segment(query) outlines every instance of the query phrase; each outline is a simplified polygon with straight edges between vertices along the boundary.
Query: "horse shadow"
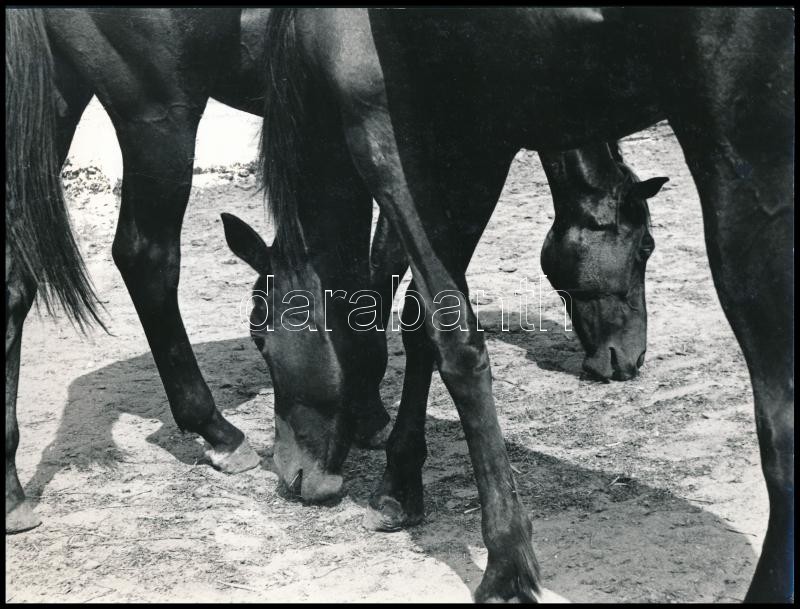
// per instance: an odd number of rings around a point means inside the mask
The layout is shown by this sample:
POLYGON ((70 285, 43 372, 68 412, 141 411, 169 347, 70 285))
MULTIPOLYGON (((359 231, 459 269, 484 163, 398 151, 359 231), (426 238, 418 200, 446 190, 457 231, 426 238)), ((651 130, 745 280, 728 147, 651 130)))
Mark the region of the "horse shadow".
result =
MULTIPOLYGON (((196 434, 180 432, 174 420, 157 369, 150 353, 146 353, 111 364, 75 379, 68 388, 68 397, 55 438, 44 450, 34 474, 24 490, 35 505, 44 490, 60 470, 68 468, 87 469, 95 465, 112 468, 130 456, 116 446, 112 433, 114 425, 125 415, 160 423, 158 429, 147 436, 146 440, 169 453, 180 462, 191 465, 208 461, 196 434)), ((227 415, 239 410, 255 396, 271 389, 271 382, 265 363, 248 336, 234 339, 194 344, 195 355, 220 413, 227 415)))
MULTIPOLYGON (((547 587, 567 594, 571 601, 659 602, 702 599, 717 602, 742 601, 758 558, 745 533, 735 531, 726 520, 667 489, 653 487, 614 471, 587 468, 506 439, 506 448, 515 476, 517 490, 534 526, 533 542, 547 587)), ((447 565, 473 595, 485 571, 486 559, 482 538, 480 504, 463 430, 457 418, 445 419, 428 414, 426 424, 428 454, 423 475, 426 514, 422 524, 408 529, 411 540, 424 553, 447 565)), ((559 372, 581 378, 584 352, 575 332, 565 332, 563 320, 542 319, 543 332, 502 331, 500 309, 482 311, 480 320, 487 337, 525 349, 525 357, 544 370, 559 372)), ((345 478, 350 498, 365 509, 386 463, 383 452, 354 450, 346 463, 345 478)), ((402 368, 402 344, 397 333, 388 335, 390 368, 402 368)), ((386 404, 396 404, 401 394, 402 376, 390 383, 387 375, 381 392, 386 404)), ((518 320, 511 317, 510 331, 518 320)))
MULTIPOLYGON (((702 600, 713 602, 742 602, 758 559, 745 533, 734 530, 724 519, 665 489, 653 487, 612 471, 592 470, 509 441, 505 444, 514 473, 519 496, 533 524, 532 540, 545 586, 575 602, 684 602, 702 600)), ((448 566, 473 596, 486 568, 486 553, 482 536, 480 504, 461 425, 457 420, 444 420, 429 416, 426 424, 429 452, 424 475, 425 521, 407 530, 412 543, 424 554, 448 566)), ((359 450, 349 458, 345 476, 349 497, 365 510, 385 462, 383 456, 359 450)))
POLYGON ((525 350, 525 357, 543 370, 565 373, 578 378, 583 378, 582 364, 585 353, 570 321, 566 326, 563 319, 543 317, 540 324, 538 318, 533 321, 535 329, 531 331, 522 329, 519 312, 507 313, 505 323, 500 309, 495 308, 480 311, 480 322, 488 339, 495 339, 525 350), (504 323, 508 330, 504 330, 504 323))
MULTIPOLYGON (((508 440, 505 445, 514 471, 519 494, 534 523, 534 544, 547 585, 574 600, 595 600, 603 594, 639 601, 706 598, 716 601, 742 599, 757 558, 745 535, 732 529, 724 520, 666 489, 652 487, 614 472, 590 469, 508 440), (684 578, 685 573, 697 573, 701 578, 684 578)), ((77 464, 112 464, 124 457, 113 440, 112 427, 124 414, 159 421, 162 425, 146 439, 190 466, 203 454, 195 437, 178 432, 149 352, 110 365, 78 378, 69 387, 69 398, 55 440, 46 448, 26 492, 35 499, 60 469, 77 464)), ((407 531, 417 550, 447 566, 474 593, 485 568, 479 501, 461 425, 456 418, 445 419, 429 415, 427 421, 428 456, 424 472, 426 517, 423 523, 407 531)), ((266 366, 248 337, 196 344, 196 355, 221 412, 238 412, 256 396, 271 387, 266 366)), ((356 504, 365 507, 386 462, 383 451, 352 449, 343 473, 348 494, 356 504)), ((548 332, 544 341, 521 334, 498 332, 495 337, 528 348, 528 357, 537 362, 549 347, 571 352, 576 340, 557 332, 548 332)), ((395 404, 401 393, 402 377, 396 376, 385 383, 381 391, 386 404, 395 404)), ((388 336, 391 368, 402 369, 402 347, 398 335, 388 336)), ((269 458, 261 466, 270 470, 269 458)))

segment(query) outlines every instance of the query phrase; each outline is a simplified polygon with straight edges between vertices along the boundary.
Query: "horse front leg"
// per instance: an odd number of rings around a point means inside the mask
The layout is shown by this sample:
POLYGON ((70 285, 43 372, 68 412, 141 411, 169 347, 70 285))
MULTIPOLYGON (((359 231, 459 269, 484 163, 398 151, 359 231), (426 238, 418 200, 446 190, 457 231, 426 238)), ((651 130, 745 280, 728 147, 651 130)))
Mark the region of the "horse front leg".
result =
MULTIPOLYGON (((794 597, 794 343, 793 334, 794 246, 794 132, 793 15, 788 11, 756 9, 731 13, 731 22, 719 22, 720 32, 683 41, 687 48, 671 56, 699 57, 702 61, 672 72, 665 69, 663 87, 669 119, 683 149, 700 196, 703 211, 705 239, 714 283, 723 309, 746 359, 753 390, 757 434, 770 507, 768 524, 761 555, 745 600, 751 602, 791 602, 794 597), (748 33, 739 45, 721 47, 718 41, 730 39, 731 31, 748 33), (769 32, 770 45, 763 45, 751 32, 769 32), (746 75, 736 87, 729 86, 734 75, 746 75)), ((711 19, 705 22, 706 31, 718 23, 711 19)))
MULTIPOLYGON (((372 497, 364 525, 377 530, 395 530, 419 523, 423 517, 422 467, 426 458, 425 425, 426 407, 436 354, 422 322, 426 311, 416 296, 418 289, 416 282, 412 280, 402 313, 402 335, 406 356, 403 390, 396 422, 387 444, 387 465, 381 484, 372 497)), ((433 152, 430 165, 439 186, 437 201, 442 205, 457 211, 449 238, 438 249, 449 258, 448 266, 463 274, 466 269, 500 195, 513 155, 510 151, 478 148, 465 132, 463 141, 439 143, 450 148, 455 147, 461 159, 459 163, 452 164, 452 154, 444 154, 442 149, 433 152), (443 167, 441 159, 449 159, 443 167)), ((389 274, 403 275, 408 265, 400 242, 385 216, 381 213, 373 244, 373 276, 392 287, 389 274)), ((392 290, 386 299, 390 302, 395 294, 392 290)), ((383 322, 388 323, 388 311, 383 322)))
MULTIPOLYGON (((786 161, 782 168, 771 167, 769 172, 755 171, 749 186, 730 176, 730 168, 719 162, 695 161, 692 165, 703 205, 707 249, 715 285, 723 308, 746 359, 753 388, 756 427, 770 507, 768 524, 761 555, 745 600, 749 602, 789 602, 793 599, 794 553, 794 507, 793 252, 792 163, 786 161), (760 201, 752 196, 751 184, 758 184, 760 201)), ((756 157, 751 157, 752 167, 761 165, 756 157)))
POLYGON ((347 141, 356 165, 402 242, 427 311, 425 328, 432 345, 441 376, 456 405, 465 433, 481 501, 483 538, 489 553, 485 575, 475 594, 478 602, 493 599, 534 601, 541 592, 538 568, 531 543, 531 523, 520 502, 497 417, 492 392, 492 379, 487 350, 474 313, 463 291, 466 284, 463 274, 447 268, 442 261, 441 254, 427 236, 435 233, 429 219, 437 215, 435 209, 426 208, 428 226, 421 220, 418 206, 425 206, 412 196, 405 172, 415 163, 413 158, 401 157, 395 134, 394 115, 390 116, 385 92, 368 90, 382 79, 366 78, 352 89, 345 78, 340 84, 343 97, 347 141), (447 331, 433 322, 447 305, 456 306, 461 326, 454 331, 447 331), (357 88, 369 82, 367 91, 357 88))
MULTIPOLYGON (((408 298, 401 315, 404 326, 402 337, 406 355, 402 395, 396 420, 386 444, 387 465, 380 484, 371 497, 364 523, 365 528, 380 531, 394 531, 417 524, 424 518, 422 468, 427 456, 427 447, 425 439, 425 427, 427 403, 434 361, 434 352, 423 327, 418 322, 424 314, 424 309, 416 298, 408 298)), ((412 281, 408 289, 416 291, 416 284, 412 281)))
POLYGON ((178 287, 180 268, 180 235, 182 220, 190 194, 196 131, 201 112, 174 104, 166 111, 167 119, 162 121, 116 119, 115 124, 123 154, 124 170, 120 216, 112 251, 114 260, 122 275, 146 335, 178 428, 200 434, 212 446, 208 454, 213 465, 226 473, 237 473, 257 466, 261 460, 249 445, 243 433, 224 418, 217 408, 201 373, 183 324, 178 304, 178 287))
MULTIPOLYGON (((780 167, 773 166, 752 176, 760 188, 761 201, 754 200, 752 191, 729 176, 729 169, 713 162, 695 175, 714 176, 697 182, 703 204, 707 248, 714 280, 721 303, 745 356, 753 388, 756 427, 770 507, 768 524, 761 555, 745 600, 751 602, 788 602, 793 599, 794 549, 794 471, 793 302, 793 250, 792 163, 787 161, 780 167)), ((756 158, 752 158, 755 168, 761 164, 756 158)))
POLYGON ((786 131, 759 133, 757 137, 743 137, 751 126, 776 124, 774 117, 756 116, 747 121, 748 128, 736 129, 729 125, 699 129, 676 118, 671 119, 698 188, 703 209, 705 238, 713 278, 722 307, 745 356, 753 389, 756 427, 770 507, 768 525, 761 555, 745 600, 751 602, 790 602, 794 595, 794 436, 793 253, 793 161, 790 145, 785 146, 792 133, 787 120, 786 131))

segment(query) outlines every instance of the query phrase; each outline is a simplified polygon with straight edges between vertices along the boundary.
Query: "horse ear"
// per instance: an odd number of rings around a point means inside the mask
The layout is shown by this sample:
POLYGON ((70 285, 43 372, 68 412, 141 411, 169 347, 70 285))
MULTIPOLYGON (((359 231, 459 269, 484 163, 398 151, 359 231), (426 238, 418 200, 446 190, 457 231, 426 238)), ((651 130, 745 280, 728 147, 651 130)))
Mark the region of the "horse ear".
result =
POLYGON ((261 275, 268 274, 271 266, 270 255, 270 249, 250 225, 232 214, 222 213, 221 218, 224 226, 224 230, 227 243, 234 254, 248 264, 261 275))
POLYGON ((669 177, 657 177, 632 184, 631 189, 631 194, 640 199, 649 199, 656 195, 661 189, 665 183, 669 181, 669 177))

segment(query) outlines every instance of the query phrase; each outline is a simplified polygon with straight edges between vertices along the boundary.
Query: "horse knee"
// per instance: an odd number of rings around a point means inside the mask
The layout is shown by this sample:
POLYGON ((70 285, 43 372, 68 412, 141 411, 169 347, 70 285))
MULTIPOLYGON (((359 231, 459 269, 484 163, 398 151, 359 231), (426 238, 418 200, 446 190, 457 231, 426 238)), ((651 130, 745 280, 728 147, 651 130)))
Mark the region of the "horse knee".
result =
POLYGON ((166 281, 168 285, 177 286, 177 277, 180 265, 180 257, 176 240, 175 244, 166 244, 160 241, 141 236, 130 237, 118 234, 114 241, 112 248, 112 256, 117 267, 125 278, 142 274, 151 275, 157 271, 160 278, 166 281))
POLYGON ((439 370, 443 378, 453 377, 458 378, 475 377, 480 375, 489 368, 489 359, 485 344, 480 334, 475 329, 465 331, 455 330, 448 332, 435 331, 431 338, 437 353, 439 370))
POLYGON ((19 428, 15 417, 9 417, 7 412, 6 420, 5 439, 5 449, 6 457, 13 457, 15 454, 19 444, 20 437, 19 428))

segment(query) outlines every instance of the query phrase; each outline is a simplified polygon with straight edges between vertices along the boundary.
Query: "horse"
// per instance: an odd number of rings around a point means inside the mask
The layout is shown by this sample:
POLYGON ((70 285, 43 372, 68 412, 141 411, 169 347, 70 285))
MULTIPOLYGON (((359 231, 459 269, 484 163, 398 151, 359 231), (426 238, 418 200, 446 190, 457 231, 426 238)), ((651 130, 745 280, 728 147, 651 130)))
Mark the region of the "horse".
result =
MULTIPOLYGON (((70 230, 66 209, 57 178, 85 106, 95 94, 111 117, 122 152, 124 167, 121 210, 112 252, 141 320, 178 428, 201 435, 210 447, 207 454, 213 466, 230 475, 256 466, 260 459, 241 432, 220 414, 198 367, 181 318, 177 300, 180 263, 180 230, 191 187, 196 129, 209 97, 249 113, 263 114, 265 75, 262 65, 269 9, 6 9, 6 126, 7 138, 6 225, 6 533, 28 530, 40 522, 26 500, 16 472, 15 455, 19 440, 16 409, 22 327, 37 293, 48 309, 60 303, 69 319, 82 329, 94 323, 103 325, 93 290, 70 230)), ((614 206, 622 175, 607 151, 571 151, 568 171, 551 178, 563 194, 556 205, 614 206)), ((377 381, 370 381, 356 410, 354 438, 359 445, 376 447, 385 436, 389 417, 380 401, 377 381)), ((388 252, 398 252, 387 238, 375 248, 375 257, 395 266, 388 252)), ((623 374, 597 365, 597 375, 623 374)), ((637 327, 646 322, 644 310, 635 315, 637 327)), ((553 163, 563 162, 558 152, 552 154, 553 163)), ((311 366, 297 359, 297 366, 311 366)))
MULTIPOLYGON (((502 187, 511 158, 521 148, 543 151, 568 149, 620 138, 667 118, 675 132, 700 196, 709 261, 718 296, 747 362, 754 395, 756 426, 770 506, 767 534, 745 601, 790 601, 793 597, 793 238, 793 14, 787 10, 753 8, 517 9, 275 9, 269 18, 263 164, 270 206, 279 233, 271 250, 254 237, 236 246, 263 275, 256 286, 274 290, 273 303, 293 289, 317 293, 326 286, 360 287, 336 254, 343 235, 354 235, 357 210, 365 231, 371 194, 402 244, 414 276, 410 287, 420 298, 407 299, 403 312, 406 376, 396 422, 386 446, 387 466, 364 523, 382 531, 416 524, 421 514, 425 408, 434 362, 460 416, 477 482, 488 563, 475 599, 535 601, 541 597, 541 577, 531 542, 532 525, 520 502, 495 411, 489 356, 466 292, 465 267, 502 187), (352 190, 344 198, 336 185, 360 178, 366 183, 359 208, 352 190), (271 287, 263 283, 265 271, 274 276, 271 287)), ((362 367, 369 371, 369 349, 333 338, 327 333, 300 332, 294 348, 306 351, 324 377, 291 394, 304 369, 296 353, 289 357, 282 346, 288 338, 277 326, 255 339, 270 364, 276 389, 276 459, 280 470, 310 472, 315 484, 332 489, 347 414, 345 401, 362 367)), ((543 246, 544 272, 576 289, 574 316, 588 324, 602 311, 636 304, 635 257, 645 255, 649 244, 638 242, 633 257, 592 257, 563 275, 548 272, 557 261, 597 247, 607 237, 590 218, 554 229, 543 246), (594 279, 621 262, 620 282, 610 290, 599 287, 594 279)), ((645 213, 618 214, 618 233, 643 239, 645 213)), ((335 331, 346 324, 347 307, 329 306, 325 318, 335 331)), ((613 361, 620 354, 611 346, 607 357, 613 361)))

